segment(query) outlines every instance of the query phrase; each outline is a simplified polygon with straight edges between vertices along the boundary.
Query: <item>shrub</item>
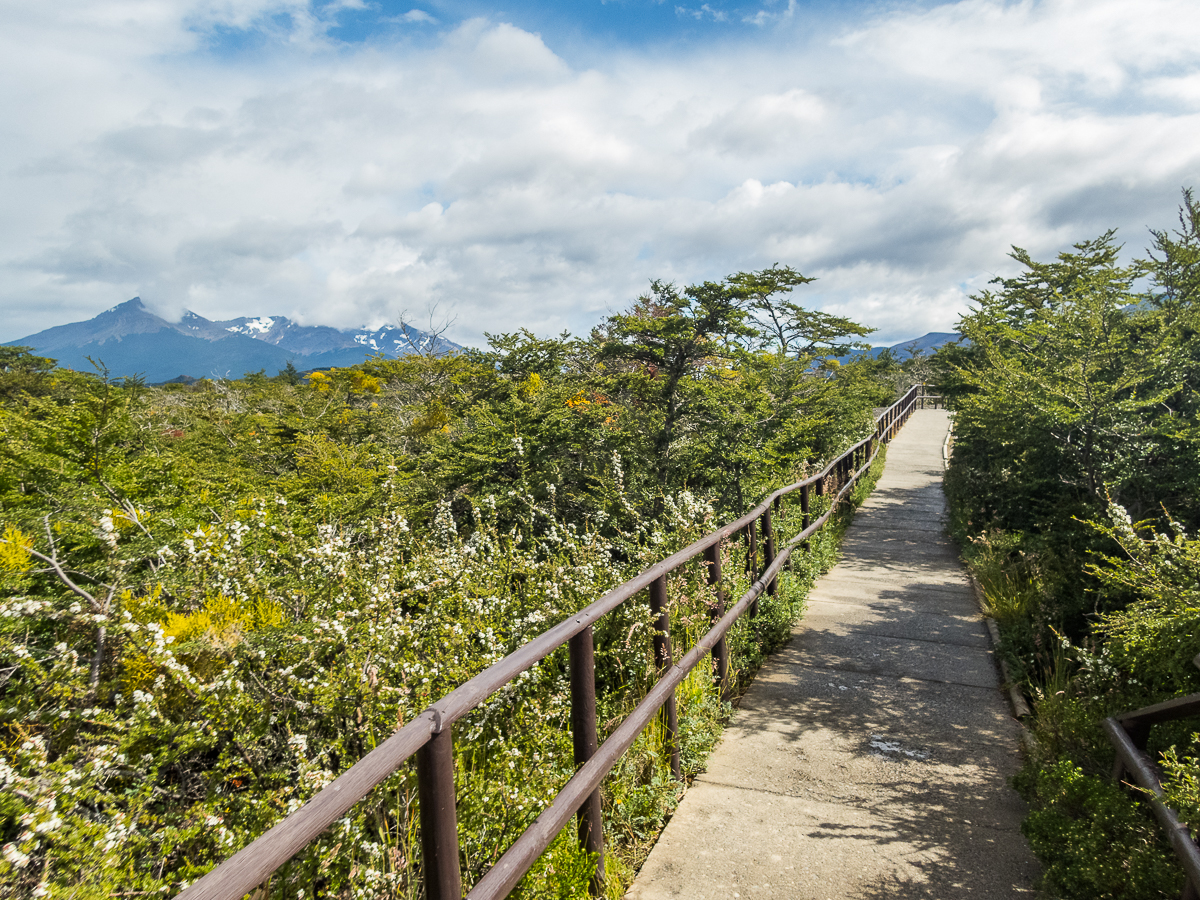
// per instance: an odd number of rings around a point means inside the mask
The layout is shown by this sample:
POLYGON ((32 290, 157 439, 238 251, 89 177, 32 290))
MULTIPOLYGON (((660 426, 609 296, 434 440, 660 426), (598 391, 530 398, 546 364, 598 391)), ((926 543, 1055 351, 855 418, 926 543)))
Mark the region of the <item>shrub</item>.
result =
POLYGON ((1096 776, 1088 775, 1065 759, 1037 773, 1027 773, 1026 778, 1034 809, 1022 825, 1022 831, 1043 863, 1045 887, 1066 900, 1142 900, 1178 896, 1183 884, 1183 876, 1157 826, 1144 807, 1119 786, 1096 776))

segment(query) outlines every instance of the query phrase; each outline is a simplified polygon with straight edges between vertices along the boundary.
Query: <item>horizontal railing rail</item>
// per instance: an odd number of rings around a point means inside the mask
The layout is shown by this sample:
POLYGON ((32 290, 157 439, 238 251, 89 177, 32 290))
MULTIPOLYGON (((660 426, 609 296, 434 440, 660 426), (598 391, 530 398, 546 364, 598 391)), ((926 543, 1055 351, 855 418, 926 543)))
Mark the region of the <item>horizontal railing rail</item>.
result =
POLYGON ((569 649, 571 714, 576 772, 545 809, 471 889, 468 900, 504 898, 573 816, 578 816, 581 845, 598 858, 593 890, 600 890, 604 850, 599 785, 658 711, 665 709, 673 775, 681 777, 674 689, 710 653, 722 691, 728 689, 728 655, 724 636, 743 614, 756 615, 760 595, 775 592, 778 575, 796 547, 802 546, 829 521, 841 502, 916 408, 920 408, 923 386, 916 385, 877 418, 874 432, 848 449, 819 473, 773 492, 750 512, 649 567, 527 643, 426 708, 293 813, 177 895, 182 900, 238 900, 259 886, 409 760, 416 760, 423 875, 427 900, 462 900, 456 809, 452 725, 497 691, 565 644, 569 649), (592 632, 597 620, 646 589, 657 620, 653 647, 660 677, 632 712, 598 745, 592 632), (717 597, 710 628, 678 662, 672 659, 666 592, 666 575, 701 555, 717 597), (721 588, 721 545, 739 532, 746 535, 754 569, 761 543, 763 571, 751 571, 752 586, 727 610, 721 588), (802 530, 778 548, 771 518, 783 498, 800 492, 802 530), (828 488, 829 507, 814 520, 809 512, 812 495, 824 496, 828 488))
MULTIPOLYGON (((1162 802, 1163 791, 1159 772, 1146 751, 1151 727, 1157 723, 1200 716, 1200 694, 1193 694, 1114 716, 1104 720, 1103 727, 1116 753, 1113 775, 1114 780, 1121 781, 1128 774, 1138 786, 1147 792, 1151 809, 1165 832, 1175 854, 1187 876, 1180 900, 1200 900, 1200 847, 1192 838, 1187 826, 1179 820, 1178 814, 1162 802)), ((1200 654, 1192 661, 1200 669, 1200 654)))

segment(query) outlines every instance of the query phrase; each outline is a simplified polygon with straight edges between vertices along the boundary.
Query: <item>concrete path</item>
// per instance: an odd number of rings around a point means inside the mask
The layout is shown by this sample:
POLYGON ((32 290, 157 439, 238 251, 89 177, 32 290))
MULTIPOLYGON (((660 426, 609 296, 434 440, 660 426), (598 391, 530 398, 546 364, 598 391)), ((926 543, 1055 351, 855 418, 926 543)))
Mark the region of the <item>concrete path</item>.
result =
POLYGON ((986 631, 956 552, 944 533, 941 448, 949 425, 945 411, 917 411, 889 448, 885 474, 846 535, 840 563, 818 582, 790 643, 768 661, 749 690, 707 766, 689 790, 627 895, 638 900, 733 898, 791 900, 857 898, 1005 898, 1031 895, 1037 866, 1018 828, 1025 808, 1006 780, 1018 766, 1019 729, 1001 693, 986 631))

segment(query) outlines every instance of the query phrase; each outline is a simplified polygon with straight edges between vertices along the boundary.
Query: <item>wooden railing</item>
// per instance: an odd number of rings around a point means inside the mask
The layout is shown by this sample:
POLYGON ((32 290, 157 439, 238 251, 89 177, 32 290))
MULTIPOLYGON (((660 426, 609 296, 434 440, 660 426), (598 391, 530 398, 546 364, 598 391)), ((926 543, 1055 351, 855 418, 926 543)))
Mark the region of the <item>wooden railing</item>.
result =
MULTIPOLYGON (((1128 773, 1136 784, 1147 792, 1152 811, 1167 835, 1169 841, 1186 874, 1186 880, 1181 900, 1200 900, 1200 849, 1176 813, 1162 802, 1163 791, 1158 771, 1146 751, 1151 727, 1157 723, 1200 716, 1200 694, 1192 694, 1105 719, 1103 726, 1117 754, 1113 775, 1114 780, 1122 781, 1128 773)), ((1200 668, 1200 654, 1192 661, 1200 668)))
POLYGON ((581 845, 598 859, 592 890, 601 889, 604 846, 599 785, 649 722, 664 708, 673 774, 681 777, 674 689, 709 654, 723 691, 728 688, 727 632, 743 614, 756 615, 760 595, 775 592, 777 575, 792 553, 828 522, 837 507, 914 410, 922 406, 923 386, 916 385, 877 418, 874 432, 838 457, 824 471, 774 492, 750 512, 652 566, 521 647, 424 710, 288 817, 178 895, 181 900, 238 900, 261 884, 405 763, 416 758, 423 875, 427 900, 462 900, 454 772, 452 725, 519 675, 565 644, 568 648, 575 773, 548 806, 471 889, 466 900, 497 900, 506 896, 573 816, 578 818, 581 845), (660 677, 630 714, 600 745, 597 736, 593 627, 599 619, 645 589, 657 618, 654 646, 660 677), (717 598, 710 629, 679 661, 673 661, 666 598, 666 576, 701 554, 717 598), (756 568, 761 545, 763 569, 746 592, 727 610, 721 587, 721 546, 726 540, 744 532, 756 568), (771 519, 784 498, 799 494, 803 529, 779 548, 771 519), (827 510, 813 521, 810 513, 810 499, 825 494, 830 498, 827 510))

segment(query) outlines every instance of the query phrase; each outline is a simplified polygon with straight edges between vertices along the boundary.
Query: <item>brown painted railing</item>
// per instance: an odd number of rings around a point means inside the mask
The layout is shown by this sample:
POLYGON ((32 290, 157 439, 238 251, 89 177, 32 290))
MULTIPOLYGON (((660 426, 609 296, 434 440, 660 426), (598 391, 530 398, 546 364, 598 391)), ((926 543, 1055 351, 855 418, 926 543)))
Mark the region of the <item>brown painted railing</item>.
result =
MULTIPOLYGON (((1191 717, 1200 716, 1200 694, 1192 694, 1105 719, 1103 726, 1117 754, 1113 775, 1114 780, 1121 781, 1128 773, 1139 786, 1149 793, 1149 801, 1153 812, 1166 833, 1172 847, 1186 874, 1186 881, 1180 900, 1200 900, 1200 848, 1192 838, 1186 825, 1180 822, 1177 814, 1162 802, 1163 791, 1158 771, 1146 752, 1151 726, 1157 723, 1191 717)), ((1192 661, 1200 668, 1200 654, 1192 661)))
POLYGON ((680 777, 674 690, 710 652, 722 690, 728 688, 728 654, 724 635, 746 611, 755 616, 760 595, 775 592, 777 576, 795 548, 802 545, 830 519, 837 507, 874 460, 881 444, 888 442, 921 403, 923 388, 917 384, 877 418, 874 433, 849 449, 818 474, 774 492, 750 512, 652 566, 526 644, 428 707, 292 814, 178 895, 181 900, 238 900, 261 884, 407 761, 416 757, 423 871, 427 900, 462 900, 462 892, 456 812, 452 725, 494 693, 564 644, 569 648, 571 715, 576 772, 547 807, 468 893, 467 900, 495 900, 506 896, 572 817, 577 816, 581 844, 598 859, 593 889, 600 889, 604 849, 599 786, 648 723, 665 707, 673 773, 680 777), (603 616, 647 588, 657 620, 654 647, 660 678, 633 711, 603 742, 598 745, 592 627, 603 616), (666 575, 701 554, 718 597, 710 630, 677 662, 672 659, 666 592, 666 575), (763 547, 763 569, 747 592, 726 610, 721 585, 721 543, 744 531, 756 566, 758 545, 763 547), (803 530, 778 548, 771 520, 783 497, 799 491, 803 530), (830 489, 830 506, 819 518, 810 521, 810 498, 830 489))

